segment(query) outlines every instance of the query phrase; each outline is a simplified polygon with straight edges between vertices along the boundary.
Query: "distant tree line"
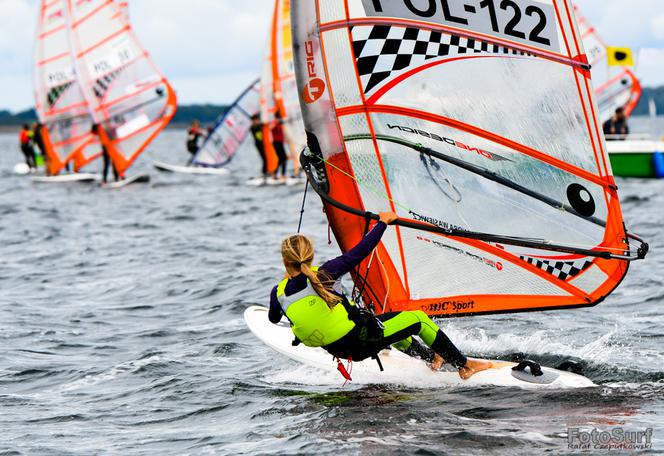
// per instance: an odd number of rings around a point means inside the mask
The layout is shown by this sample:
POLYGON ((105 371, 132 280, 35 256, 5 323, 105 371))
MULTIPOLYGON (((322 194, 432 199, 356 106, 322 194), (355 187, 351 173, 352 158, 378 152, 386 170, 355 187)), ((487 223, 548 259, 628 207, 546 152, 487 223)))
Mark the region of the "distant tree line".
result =
MULTIPOLYGON (((173 120, 172 124, 187 124, 196 119, 205 125, 213 123, 217 117, 226 111, 228 107, 223 105, 204 104, 198 105, 180 105, 173 120)), ((656 88, 644 88, 642 98, 633 115, 648 115, 649 111, 649 99, 655 100, 659 115, 664 115, 664 86, 656 88)), ((37 119, 34 109, 27 110, 15 113, 5 110, 0 110, 0 125, 20 125, 24 123, 29 123, 37 119)))
MULTIPOLYGON (((188 124, 195 119, 199 120, 202 124, 211 124, 223 113, 227 110, 227 106, 221 105, 204 104, 204 105, 180 105, 172 122, 174 124, 188 124)), ((15 113, 5 110, 0 110, 0 124, 5 126, 20 125, 24 123, 30 123, 36 120, 36 114, 34 109, 27 110, 15 113)))

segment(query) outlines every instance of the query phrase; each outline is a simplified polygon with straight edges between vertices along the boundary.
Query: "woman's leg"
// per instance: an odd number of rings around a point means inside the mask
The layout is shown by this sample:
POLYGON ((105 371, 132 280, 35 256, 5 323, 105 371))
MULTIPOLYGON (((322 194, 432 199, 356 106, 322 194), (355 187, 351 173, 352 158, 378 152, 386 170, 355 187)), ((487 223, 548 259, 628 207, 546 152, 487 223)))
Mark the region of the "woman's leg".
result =
POLYGON ((384 345, 390 345, 397 344, 412 336, 416 335, 420 337, 425 344, 449 363, 458 368, 465 366, 467 361, 466 357, 462 354, 451 341, 425 313, 421 311, 406 311, 383 314, 378 317, 384 325, 384 345))
POLYGON ((278 158, 277 175, 280 169, 283 177, 286 177, 287 157, 283 143, 279 142, 274 142, 274 148, 278 158))
POLYGON ((110 160, 108 155, 106 151, 104 150, 102 155, 103 159, 102 174, 102 182, 107 183, 108 181, 109 161, 110 160))

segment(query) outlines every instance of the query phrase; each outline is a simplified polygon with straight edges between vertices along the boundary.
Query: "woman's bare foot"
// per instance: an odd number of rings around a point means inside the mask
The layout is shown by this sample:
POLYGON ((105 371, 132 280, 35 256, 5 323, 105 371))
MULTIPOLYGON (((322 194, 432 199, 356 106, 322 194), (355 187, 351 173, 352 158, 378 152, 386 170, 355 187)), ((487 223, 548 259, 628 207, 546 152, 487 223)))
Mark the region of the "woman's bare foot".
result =
POLYGON ((445 362, 444 358, 437 354, 435 354, 430 366, 431 370, 434 371, 438 371, 442 367, 445 362))
POLYGON ((459 374, 462 379, 466 380, 468 379, 478 372, 489 369, 493 367, 493 363, 486 361, 474 360, 468 359, 465 366, 459 369, 459 374))

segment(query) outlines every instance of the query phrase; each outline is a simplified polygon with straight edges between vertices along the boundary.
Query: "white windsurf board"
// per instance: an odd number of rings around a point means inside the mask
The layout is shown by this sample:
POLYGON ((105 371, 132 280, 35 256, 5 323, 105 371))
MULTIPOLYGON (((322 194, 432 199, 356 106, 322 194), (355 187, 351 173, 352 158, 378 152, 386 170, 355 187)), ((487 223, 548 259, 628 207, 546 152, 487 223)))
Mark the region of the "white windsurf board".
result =
POLYGON ((162 172, 201 175, 216 175, 218 176, 231 174, 227 168, 220 168, 196 166, 186 166, 174 165, 156 161, 153 164, 154 168, 162 172))
POLYGON ((53 176, 35 176, 31 177, 31 181, 37 183, 52 183, 56 184, 69 183, 87 183, 96 182, 100 180, 101 178, 99 174, 87 173, 69 173, 53 176))
POLYGON ((145 184, 150 182, 150 175, 142 173, 124 179, 116 182, 103 183, 99 185, 103 188, 112 189, 118 189, 123 188, 129 186, 133 184, 145 184))
MULTIPOLYGON (((542 367, 543 376, 533 376, 529 370, 515 372, 512 368, 518 363, 501 361, 492 361, 495 367, 475 374, 469 380, 464 380, 459 377, 458 372, 449 366, 447 370, 432 371, 425 362, 392 349, 383 351, 380 356, 384 371, 380 371, 377 362, 370 359, 360 362, 354 362, 351 375, 355 383, 385 383, 411 385, 425 384, 443 387, 458 386, 483 386, 487 385, 526 388, 580 388, 597 386, 586 377, 565 371, 542 367)), ((274 350, 300 363, 329 372, 337 372, 337 365, 331 354, 320 348, 312 348, 302 345, 292 346, 293 335, 286 319, 276 326, 268 320, 268 308, 253 306, 245 310, 244 316, 246 324, 255 336, 274 350)))

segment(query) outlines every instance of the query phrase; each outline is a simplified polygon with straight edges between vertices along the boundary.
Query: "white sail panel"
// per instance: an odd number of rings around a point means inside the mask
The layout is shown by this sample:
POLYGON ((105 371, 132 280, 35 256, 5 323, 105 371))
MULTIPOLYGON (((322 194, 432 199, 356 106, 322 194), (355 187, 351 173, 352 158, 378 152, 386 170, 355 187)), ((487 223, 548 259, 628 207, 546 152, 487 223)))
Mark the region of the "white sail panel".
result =
POLYGON ((276 58, 274 67, 276 71, 274 82, 274 92, 275 102, 283 120, 283 127, 286 143, 292 159, 297 163, 299 154, 306 144, 306 136, 304 129, 297 85, 294 70, 292 38, 290 17, 291 13, 291 0, 277 0, 277 20, 274 38, 276 42, 276 58))
POLYGON ((92 122, 88 112, 89 107, 76 76, 67 27, 67 12, 64 0, 40 1, 35 57, 34 83, 35 87, 35 107, 39 118, 45 129, 42 129, 48 158, 48 173, 54 175, 60 172, 68 162, 74 161, 76 171, 100 155, 99 143, 91 132, 92 122))
POLYGON ((71 40, 76 59, 78 73, 95 122, 102 127, 100 134, 117 170, 123 174, 150 142, 168 123, 174 114, 176 106, 175 94, 169 84, 149 58, 137 39, 117 2, 101 0, 91 0, 81 1, 67 0, 71 19, 71 40))
POLYGON ((608 63, 608 47, 594 26, 582 14, 579 9, 575 7, 576 15, 578 19, 580 33, 592 68, 592 76, 600 112, 599 117, 602 123, 608 121, 613 115, 616 109, 623 108, 627 116, 631 115, 638 104, 642 94, 642 88, 635 74, 627 67, 611 67, 608 63))

